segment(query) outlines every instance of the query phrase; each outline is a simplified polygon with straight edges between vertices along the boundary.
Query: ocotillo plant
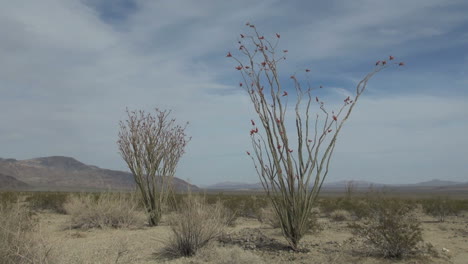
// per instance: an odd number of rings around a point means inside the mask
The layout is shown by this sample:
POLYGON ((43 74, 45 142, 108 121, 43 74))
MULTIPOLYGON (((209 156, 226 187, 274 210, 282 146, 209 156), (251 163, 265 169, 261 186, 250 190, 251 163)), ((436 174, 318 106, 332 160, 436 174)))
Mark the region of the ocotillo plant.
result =
MULTIPOLYGON (((287 50, 277 53, 280 35, 276 33, 276 40, 272 41, 260 34, 254 25, 247 23, 247 27, 251 30, 252 34, 241 34, 239 41, 239 52, 243 58, 239 58, 228 52, 226 56, 235 60, 237 64, 234 68, 241 73, 243 81, 238 85, 248 92, 263 129, 256 125, 255 121, 251 120, 252 127, 250 134, 254 153, 247 152, 253 161, 263 187, 271 200, 280 221, 283 234, 292 248, 297 251, 299 242, 308 230, 313 207, 329 170, 330 161, 335 147, 338 136, 344 124, 348 119, 359 98, 365 90, 368 82, 376 73, 392 65, 403 66, 404 62, 394 63, 394 57, 390 56, 387 60, 378 61, 375 68, 358 83, 353 97, 344 98, 343 104, 335 113, 327 110, 324 103, 317 97, 312 95, 313 89, 311 85, 304 86, 293 74, 290 78, 295 90, 295 130, 293 135, 287 128, 285 122, 287 118, 287 103, 288 97, 292 97, 282 86, 277 66, 282 61, 286 59, 287 50), (310 115, 312 104, 317 104, 320 110, 314 117, 310 115)), ((310 69, 304 69, 305 73, 309 73, 310 69)))
POLYGON ((185 130, 186 126, 176 125, 175 119, 169 119, 170 111, 163 111, 156 109, 155 115, 141 111, 127 111, 128 119, 120 122, 120 127, 118 143, 120 154, 127 164, 134 177, 137 187, 141 192, 144 204, 149 217, 149 224, 152 226, 158 225, 162 214, 162 207, 166 202, 172 190, 172 182, 176 169, 178 163, 185 150, 186 145, 190 139, 186 137, 185 130))

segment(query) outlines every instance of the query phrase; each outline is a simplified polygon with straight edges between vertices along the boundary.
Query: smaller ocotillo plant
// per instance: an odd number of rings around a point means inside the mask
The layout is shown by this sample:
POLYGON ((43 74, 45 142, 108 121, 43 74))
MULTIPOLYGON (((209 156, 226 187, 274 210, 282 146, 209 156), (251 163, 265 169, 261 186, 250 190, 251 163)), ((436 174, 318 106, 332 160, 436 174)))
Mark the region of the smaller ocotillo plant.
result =
POLYGON ((120 122, 120 128, 118 144, 121 156, 127 164, 134 177, 136 184, 142 195, 143 202, 149 217, 149 224, 152 226, 158 225, 161 218, 163 206, 167 201, 169 196, 172 192, 172 180, 174 176, 178 162, 184 153, 186 145, 190 139, 185 133, 186 126, 177 125, 175 119, 169 119, 170 111, 155 109, 155 115, 141 111, 127 111, 128 119, 120 122))
MULTIPOLYGON (((247 91, 256 112, 260 120, 259 126, 251 119, 252 127, 250 132, 253 149, 253 156, 250 152, 246 153, 251 157, 264 189, 270 198, 276 213, 280 221, 283 235, 294 250, 298 250, 298 243, 308 230, 308 220, 311 216, 318 195, 329 170, 330 161, 335 148, 338 136, 344 124, 348 119, 358 100, 365 90, 368 82, 375 74, 392 65, 404 66, 404 63, 393 63, 394 57, 390 56, 388 61, 378 61, 375 68, 358 83, 353 97, 349 96, 345 98, 342 106, 336 112, 327 110, 325 103, 312 94, 314 88, 322 88, 321 84, 314 87, 309 84, 305 87, 297 78, 295 74, 290 77, 293 87, 292 91, 283 89, 277 65, 286 58, 287 50, 277 51, 280 35, 276 33, 276 41, 271 41, 257 31, 253 24, 245 24, 252 30, 252 34, 241 34, 238 42, 240 53, 247 59, 241 59, 228 52, 226 56, 235 60, 237 64, 234 68, 241 73, 243 81, 238 85, 247 91), (294 108, 295 124, 295 130, 293 134, 289 132, 286 125, 288 100, 292 96, 295 100, 294 108), (310 113, 315 104, 322 115, 311 116, 310 113)), ((309 73, 310 69, 304 69, 305 73, 309 73)))

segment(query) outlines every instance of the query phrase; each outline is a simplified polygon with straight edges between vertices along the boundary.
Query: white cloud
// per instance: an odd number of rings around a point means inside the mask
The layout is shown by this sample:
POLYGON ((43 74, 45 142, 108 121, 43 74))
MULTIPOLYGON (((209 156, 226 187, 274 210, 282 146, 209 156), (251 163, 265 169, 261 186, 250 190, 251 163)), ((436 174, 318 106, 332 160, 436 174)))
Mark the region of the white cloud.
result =
MULTIPOLYGON (((296 62, 309 64, 312 59, 331 59, 327 64, 319 64, 313 73, 325 68, 319 77, 354 80, 357 75, 328 72, 339 56, 349 53, 353 60, 372 50, 387 54, 387 44, 402 45, 401 50, 419 51, 419 47, 404 47, 407 41, 449 31, 467 19, 458 13, 436 12, 440 1, 423 1, 401 8, 404 2, 393 3, 369 1, 341 2, 336 10, 331 8, 330 15, 320 14, 320 6, 309 12, 298 12, 296 6, 273 1, 244 1, 232 3, 215 1, 138 1, 136 9, 117 25, 101 19, 99 12, 81 2, 50 0, 26 4, 13 1, 2 3, 0 10, 0 34, 4 37, 0 43, 0 119, 3 125, 0 129, 1 156, 19 158, 52 155, 70 155, 88 163, 104 167, 126 169, 117 153, 116 140, 119 120, 125 118, 125 106, 131 109, 172 108, 176 118, 182 122, 190 120, 189 133, 194 137, 180 165, 179 176, 203 184, 227 180, 257 182, 251 162, 244 153, 250 146, 249 121, 254 115, 247 96, 237 88, 238 75, 224 56, 227 50, 235 50, 237 34, 244 31, 244 21, 254 21, 266 33, 273 34, 276 27, 282 34, 283 46, 289 48, 292 55, 282 69, 287 74, 296 62), (356 6, 365 6, 371 11, 363 13, 356 6), (304 22, 300 25, 287 23, 288 19, 304 22), (379 39, 374 41, 373 34, 379 34, 379 39)), ((374 98, 382 89, 370 87, 371 93, 362 100, 339 142, 333 172, 338 178, 348 178, 347 170, 353 171, 353 178, 370 179, 383 170, 401 175, 411 172, 411 180, 434 178, 439 170, 426 170, 432 159, 441 161, 441 166, 456 179, 468 170, 461 160, 467 153, 460 145, 468 122, 464 117, 467 108, 463 98, 443 97, 437 98, 427 94, 395 95, 388 99, 374 98), (370 158, 372 162, 362 174, 358 173, 370 158)), ((408 86, 417 83, 415 79, 425 78, 429 84, 432 77, 420 73, 414 76, 398 74, 393 78, 403 77, 408 86)), ((348 92, 339 85, 332 85, 341 98, 348 92)), ((445 81, 453 76, 438 76, 445 81)), ((459 86, 465 82, 457 75, 459 86)))

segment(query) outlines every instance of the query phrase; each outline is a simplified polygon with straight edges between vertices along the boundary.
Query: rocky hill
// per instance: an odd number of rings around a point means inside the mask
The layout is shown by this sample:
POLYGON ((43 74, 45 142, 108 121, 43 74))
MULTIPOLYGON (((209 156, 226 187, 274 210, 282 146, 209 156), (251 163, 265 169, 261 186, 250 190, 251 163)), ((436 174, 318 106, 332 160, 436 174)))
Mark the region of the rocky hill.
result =
POLYGON ((0 190, 10 190, 21 189, 25 189, 29 187, 29 185, 24 182, 20 181, 15 178, 11 176, 0 173, 0 190))
MULTIPOLYGON (((8 175, 30 186, 31 188, 43 190, 84 190, 95 189, 126 190, 134 188, 135 185, 132 174, 127 172, 114 170, 104 169, 94 166, 85 164, 71 157, 55 156, 43 157, 28 160, 0 159, 0 174, 8 175)), ((174 178, 174 185, 177 190, 186 190, 189 185, 192 190, 198 190, 197 187, 177 178, 174 178)))

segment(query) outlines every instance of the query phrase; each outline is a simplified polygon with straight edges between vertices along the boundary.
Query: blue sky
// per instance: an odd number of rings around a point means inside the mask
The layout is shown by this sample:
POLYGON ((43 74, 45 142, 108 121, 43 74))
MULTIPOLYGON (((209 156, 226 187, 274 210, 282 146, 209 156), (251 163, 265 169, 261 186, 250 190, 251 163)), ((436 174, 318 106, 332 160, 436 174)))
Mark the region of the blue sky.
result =
POLYGON ((116 144, 119 120, 125 118, 125 108, 150 110, 155 107, 173 109, 174 116, 181 122, 190 121, 188 133, 193 136, 176 174, 181 178, 202 185, 224 181, 258 182, 257 176, 244 150, 251 149, 249 136, 250 120, 255 114, 247 96, 238 86, 240 77, 233 62, 224 57, 227 51, 236 51, 238 35, 247 31, 245 24, 248 20, 267 36, 273 37, 276 32, 281 34, 280 48, 289 50, 287 59, 280 68, 286 90, 290 85, 287 78, 295 71, 310 67, 313 80, 328 88, 327 98, 332 102, 355 88, 356 82, 372 69, 375 61, 391 55, 406 63, 406 67, 389 69, 374 78, 339 138, 328 181, 356 179, 387 183, 409 183, 434 179, 468 181, 468 15, 468 2, 463 0, 327 1, 233 1, 54 0, 32 1, 3 1, 0 6, 0 157, 23 159, 53 155, 72 156, 83 162, 106 168, 127 170, 125 164, 118 154, 116 144))

